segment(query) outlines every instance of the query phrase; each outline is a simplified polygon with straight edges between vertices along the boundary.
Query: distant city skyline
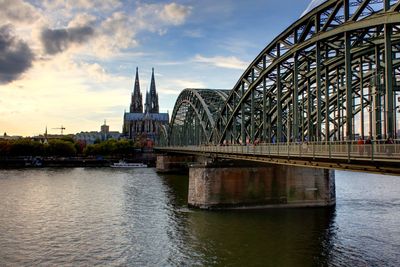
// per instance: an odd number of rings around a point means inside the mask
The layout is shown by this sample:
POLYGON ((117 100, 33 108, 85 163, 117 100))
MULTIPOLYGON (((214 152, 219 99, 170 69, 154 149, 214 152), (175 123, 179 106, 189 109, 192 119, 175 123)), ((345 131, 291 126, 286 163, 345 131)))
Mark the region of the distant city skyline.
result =
POLYGON ((135 71, 139 66, 142 95, 148 90, 152 68, 154 66, 159 97, 160 111, 171 113, 178 94, 185 88, 214 88, 231 89, 251 62, 272 39, 300 17, 306 8, 313 5, 309 0, 283 0, 279 1, 253 0, 246 1, 224 0, 219 1, 203 0, 154 1, 116 0, 103 1, 85 0, 68 1, 60 0, 31 1, 13 0, 2 0, 0 4, 0 43, 5 44, 0 49, 0 133, 29 136, 44 133, 46 125, 50 134, 57 134, 60 130, 52 129, 64 125, 64 134, 95 130, 106 119, 111 131, 122 131, 124 109, 128 110, 134 85, 135 71))

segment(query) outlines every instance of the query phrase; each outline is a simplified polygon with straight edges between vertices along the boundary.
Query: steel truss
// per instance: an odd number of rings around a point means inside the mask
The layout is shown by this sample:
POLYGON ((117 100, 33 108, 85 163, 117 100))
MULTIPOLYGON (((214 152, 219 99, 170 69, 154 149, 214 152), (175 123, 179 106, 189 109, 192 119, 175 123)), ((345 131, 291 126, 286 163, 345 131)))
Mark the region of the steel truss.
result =
MULTIPOLYGON (((400 83, 400 0, 328 0, 298 20, 277 37, 260 53, 243 74, 222 104, 220 98, 215 102, 209 100, 201 102, 194 89, 186 89, 178 98, 171 121, 170 137, 174 139, 170 144, 187 144, 214 143, 276 142, 305 141, 354 140, 357 135, 379 139, 391 136, 396 137, 397 124, 396 111, 400 103, 397 97, 400 83), (188 137, 184 130, 197 132, 200 125, 202 137, 188 137)), ((212 89, 206 91, 211 94, 212 89)))
POLYGON ((169 141, 168 142, 169 125, 160 125, 159 131, 159 135, 157 137, 156 144, 159 146, 167 146, 169 141))
POLYGON ((184 89, 181 93, 176 101, 168 131, 169 141, 169 145, 186 145, 203 144, 207 143, 215 127, 215 122, 220 110, 224 105, 230 90, 212 89, 184 89))
POLYGON ((364 136, 370 135, 376 138, 395 134, 395 108, 398 104, 394 90, 400 79, 399 61, 400 57, 400 28, 399 1, 353 1, 345 0, 335 1, 326 2, 303 17, 287 29, 262 51, 245 72, 233 89, 226 103, 234 110, 224 107, 217 122, 217 126, 210 141, 219 142, 226 140, 233 142, 253 142, 258 139, 265 142, 280 142, 292 140, 335 140, 354 139, 356 131, 364 136))

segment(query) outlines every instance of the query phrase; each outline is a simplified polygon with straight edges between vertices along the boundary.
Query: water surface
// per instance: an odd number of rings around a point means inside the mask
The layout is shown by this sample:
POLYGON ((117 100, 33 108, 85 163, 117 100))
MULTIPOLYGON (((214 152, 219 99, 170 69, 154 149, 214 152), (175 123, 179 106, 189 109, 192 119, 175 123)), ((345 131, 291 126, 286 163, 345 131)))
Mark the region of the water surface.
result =
POLYGON ((76 169, 46 169, 0 170, 0 266, 85 266, 90 265, 127 266, 400 266, 400 177, 344 172, 336 172, 337 206, 332 209, 319 208, 305 209, 276 209, 253 211, 235 211, 211 212, 187 209, 187 196, 188 176, 160 175, 153 169, 74 168, 76 169))

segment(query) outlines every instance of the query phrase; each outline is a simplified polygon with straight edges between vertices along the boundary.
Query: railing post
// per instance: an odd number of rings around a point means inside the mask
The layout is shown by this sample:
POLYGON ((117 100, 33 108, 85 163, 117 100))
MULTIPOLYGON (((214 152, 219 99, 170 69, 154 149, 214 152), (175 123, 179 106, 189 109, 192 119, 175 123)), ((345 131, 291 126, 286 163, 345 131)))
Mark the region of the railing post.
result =
POLYGON ((350 141, 347 141, 347 150, 348 154, 347 152, 348 156, 348 162, 350 162, 350 153, 351 145, 350 141))
POLYGON ((371 160, 374 160, 374 152, 375 148, 374 147, 374 142, 376 141, 372 140, 371 143, 371 160))
POLYGON ((315 158, 315 142, 312 142, 313 158, 314 160, 315 158))
POLYGON ((329 159, 331 159, 331 142, 328 142, 329 155, 329 159))
POLYGON ((299 146, 299 157, 303 157, 302 156, 303 150, 302 152, 303 148, 303 143, 304 141, 300 143, 299 146))

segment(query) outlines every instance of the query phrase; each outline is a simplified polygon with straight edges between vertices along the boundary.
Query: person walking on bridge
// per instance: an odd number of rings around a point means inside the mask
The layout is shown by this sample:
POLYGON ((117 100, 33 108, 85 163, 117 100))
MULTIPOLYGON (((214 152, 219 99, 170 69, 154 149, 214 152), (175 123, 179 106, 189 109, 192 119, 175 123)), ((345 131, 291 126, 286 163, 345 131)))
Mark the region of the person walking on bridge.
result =
POLYGON ((394 142, 392 137, 388 137, 386 141, 385 142, 386 152, 388 156, 390 156, 393 154, 394 146, 393 148, 394 142))
POLYGON ((371 137, 368 137, 366 141, 365 142, 366 149, 368 157, 372 156, 371 155, 372 147, 372 142, 371 137))
POLYGON ((364 153, 364 141, 362 137, 361 136, 358 140, 357 145, 358 143, 358 148, 359 154, 361 157, 364 153))

